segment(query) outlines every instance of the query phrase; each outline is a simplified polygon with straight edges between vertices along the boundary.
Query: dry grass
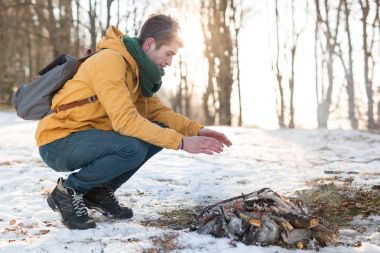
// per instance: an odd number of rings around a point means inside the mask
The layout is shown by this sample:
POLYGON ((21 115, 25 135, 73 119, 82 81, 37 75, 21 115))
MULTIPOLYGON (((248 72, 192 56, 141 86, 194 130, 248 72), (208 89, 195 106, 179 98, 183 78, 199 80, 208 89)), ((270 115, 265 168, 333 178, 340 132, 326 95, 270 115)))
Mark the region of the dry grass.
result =
POLYGON ((194 215, 195 211, 199 208, 179 208, 181 209, 177 209, 169 211, 163 211, 158 213, 162 216, 160 218, 156 219, 145 220, 141 222, 144 226, 151 226, 163 228, 169 228, 175 230, 180 230, 189 228, 192 223, 194 220, 194 215))
POLYGON ((380 190, 375 187, 368 189, 358 187, 353 184, 353 178, 350 177, 343 179, 339 177, 329 177, 331 178, 318 179, 314 180, 314 186, 310 189, 296 192, 295 194, 310 210, 313 214, 327 221, 327 222, 335 227, 347 227, 354 216, 360 215, 364 217, 371 215, 380 215, 380 190))

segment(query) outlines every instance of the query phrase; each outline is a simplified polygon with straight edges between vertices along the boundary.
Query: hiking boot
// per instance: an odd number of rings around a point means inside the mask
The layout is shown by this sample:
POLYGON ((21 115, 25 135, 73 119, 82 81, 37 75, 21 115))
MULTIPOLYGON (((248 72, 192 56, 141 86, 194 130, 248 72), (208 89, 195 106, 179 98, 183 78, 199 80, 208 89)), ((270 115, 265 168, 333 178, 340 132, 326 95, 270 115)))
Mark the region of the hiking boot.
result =
POLYGON ((55 211, 59 211, 62 217, 62 221, 64 225, 71 229, 87 229, 96 227, 95 221, 91 219, 88 215, 83 199, 83 194, 78 194, 73 189, 63 186, 64 179, 59 178, 57 184, 57 185, 47 199, 48 205, 55 211))
POLYGON ((118 219, 127 219, 132 217, 133 213, 132 209, 125 207, 120 205, 114 194, 112 190, 106 187, 97 187, 90 190, 85 194, 83 198, 87 208, 94 209, 106 216, 118 219))

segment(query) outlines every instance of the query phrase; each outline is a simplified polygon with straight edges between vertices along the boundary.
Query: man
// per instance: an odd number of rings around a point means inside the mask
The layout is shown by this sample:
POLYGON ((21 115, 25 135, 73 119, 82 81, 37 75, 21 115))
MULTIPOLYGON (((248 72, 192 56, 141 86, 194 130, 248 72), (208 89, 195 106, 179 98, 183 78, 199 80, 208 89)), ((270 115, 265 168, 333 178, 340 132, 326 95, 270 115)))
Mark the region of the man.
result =
POLYGON ((95 209, 105 215, 119 219, 127 219, 133 216, 132 210, 119 204, 113 193, 134 174, 144 163, 163 148, 176 150, 181 149, 190 153, 201 153, 210 154, 222 152, 224 145, 228 146, 232 144, 224 134, 205 128, 200 124, 174 112, 160 102, 159 98, 154 95, 160 88, 164 68, 171 65, 172 59, 182 45, 178 32, 179 28, 178 23, 169 16, 161 15, 153 15, 143 24, 138 39, 123 35, 116 27, 110 27, 97 46, 97 53, 82 63, 75 76, 64 85, 53 98, 52 107, 56 112, 40 120, 36 133, 37 142, 42 159, 50 167, 59 172, 76 171, 70 174, 66 180, 59 179, 56 186, 48 198, 48 204, 53 210, 61 212, 63 224, 72 229, 88 229, 96 226, 94 220, 88 216, 87 208, 95 209))

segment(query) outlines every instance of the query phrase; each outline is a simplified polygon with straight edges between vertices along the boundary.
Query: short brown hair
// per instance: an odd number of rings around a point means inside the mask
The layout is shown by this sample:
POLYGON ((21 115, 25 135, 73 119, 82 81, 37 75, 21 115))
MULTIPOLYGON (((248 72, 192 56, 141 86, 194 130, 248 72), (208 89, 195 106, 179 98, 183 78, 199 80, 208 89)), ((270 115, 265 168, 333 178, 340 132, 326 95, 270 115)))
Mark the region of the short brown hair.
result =
POLYGON ((149 18, 145 21, 140 30, 139 36, 140 43, 143 44, 149 38, 154 38, 156 42, 158 50, 163 44, 168 44, 173 41, 177 42, 178 46, 183 48, 183 40, 180 38, 179 33, 180 28, 178 23, 176 20, 169 16, 161 14, 154 14, 149 16, 149 18))

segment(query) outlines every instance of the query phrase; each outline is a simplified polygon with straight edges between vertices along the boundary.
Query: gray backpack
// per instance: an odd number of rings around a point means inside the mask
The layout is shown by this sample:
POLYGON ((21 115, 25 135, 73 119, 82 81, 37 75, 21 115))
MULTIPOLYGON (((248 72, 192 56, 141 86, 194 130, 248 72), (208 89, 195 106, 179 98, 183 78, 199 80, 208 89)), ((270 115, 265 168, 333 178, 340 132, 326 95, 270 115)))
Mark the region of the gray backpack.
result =
POLYGON ((52 99, 55 93, 69 80, 75 75, 80 64, 93 54, 87 56, 79 59, 76 58, 67 54, 62 54, 53 61, 38 73, 40 75, 35 79, 30 82, 31 83, 21 85, 14 94, 12 98, 12 102, 16 110, 18 116, 26 120, 39 120, 53 112, 51 109, 52 99))

